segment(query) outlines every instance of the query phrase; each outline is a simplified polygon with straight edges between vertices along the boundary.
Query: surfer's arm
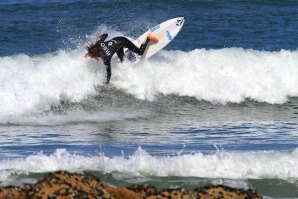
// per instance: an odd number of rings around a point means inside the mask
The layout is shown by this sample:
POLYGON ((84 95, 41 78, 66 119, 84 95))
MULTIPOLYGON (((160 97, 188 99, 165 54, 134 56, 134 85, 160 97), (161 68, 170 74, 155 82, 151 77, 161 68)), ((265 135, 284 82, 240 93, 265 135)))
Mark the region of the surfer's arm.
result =
POLYGON ((106 33, 104 34, 103 34, 99 36, 97 36, 97 39, 100 39, 97 41, 101 42, 104 42, 105 40, 108 36, 108 34, 106 33))
POLYGON ((111 61, 109 60, 104 60, 104 63, 106 67, 107 77, 106 75, 106 80, 105 84, 109 84, 111 76, 111 61))
POLYGON ((121 62, 125 61, 124 60, 123 57, 124 59, 124 50, 125 49, 121 48, 117 51, 116 50, 117 55, 121 62))

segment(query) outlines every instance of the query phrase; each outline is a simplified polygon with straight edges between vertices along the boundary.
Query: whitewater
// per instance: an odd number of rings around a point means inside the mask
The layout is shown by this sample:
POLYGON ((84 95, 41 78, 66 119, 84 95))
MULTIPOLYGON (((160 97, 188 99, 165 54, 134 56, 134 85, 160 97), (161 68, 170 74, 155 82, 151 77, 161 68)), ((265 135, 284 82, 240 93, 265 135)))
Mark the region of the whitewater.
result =
POLYGON ((132 176, 176 176, 209 178, 244 179, 298 179, 298 171, 296 166, 298 163, 298 149, 291 151, 280 151, 282 152, 270 151, 238 152, 226 152, 223 150, 218 150, 214 153, 208 154, 201 153, 181 154, 182 152, 168 156, 163 156, 159 157, 153 156, 139 147, 133 154, 117 156, 110 157, 101 152, 94 156, 82 155, 75 153, 71 153, 64 149, 58 149, 52 154, 47 155, 41 152, 24 158, 18 158, 11 160, 0 160, 0 182, 8 181, 13 179, 15 174, 21 174, 36 173, 62 170, 66 170, 74 172, 81 172, 85 170, 96 171, 100 171, 104 173, 108 173, 119 172, 128 174, 132 176))
MULTIPOLYGON (((177 50, 170 51, 164 49, 154 57, 148 60, 144 60, 133 64, 127 61, 120 63, 115 60, 112 64, 112 87, 132 95, 138 99, 153 101, 157 95, 172 95, 193 97, 199 100, 207 101, 215 104, 240 103, 247 99, 272 104, 282 104, 287 102, 290 97, 298 97, 298 51, 283 50, 274 52, 269 52, 238 48, 226 48, 214 50, 198 49, 186 52, 177 50)), ((98 95, 101 91, 99 87, 105 80, 105 67, 102 62, 84 58, 85 51, 80 49, 70 51, 62 50, 41 55, 32 55, 20 54, 0 57, 0 116, 3 120, 8 117, 39 113, 50 109, 51 105, 59 103, 63 100, 67 100, 71 102, 79 102, 90 97, 98 95)))

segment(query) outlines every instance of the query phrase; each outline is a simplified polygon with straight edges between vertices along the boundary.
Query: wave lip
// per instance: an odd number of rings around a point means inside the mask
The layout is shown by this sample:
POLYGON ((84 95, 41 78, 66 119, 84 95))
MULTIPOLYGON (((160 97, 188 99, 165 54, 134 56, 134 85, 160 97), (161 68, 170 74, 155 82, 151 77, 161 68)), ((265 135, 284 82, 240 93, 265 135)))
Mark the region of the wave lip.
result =
POLYGON ((230 152, 218 151, 214 154, 205 154, 199 153, 159 157, 153 156, 143 150, 139 147, 134 154, 127 157, 121 156, 108 157, 102 153, 95 156, 87 156, 76 154, 72 154, 64 149, 58 149, 52 154, 48 155, 40 153, 23 158, 19 158, 11 160, 0 160, 0 181, 6 181, 13 174, 19 174, 31 172, 46 172, 59 170, 78 171, 90 170, 106 172, 108 173, 117 172, 130 173, 134 175, 155 176, 191 176, 207 178, 247 179, 270 179, 274 178, 283 179, 298 179, 298 171, 296 166, 298 163, 298 150, 281 152, 275 151, 239 152, 230 152))

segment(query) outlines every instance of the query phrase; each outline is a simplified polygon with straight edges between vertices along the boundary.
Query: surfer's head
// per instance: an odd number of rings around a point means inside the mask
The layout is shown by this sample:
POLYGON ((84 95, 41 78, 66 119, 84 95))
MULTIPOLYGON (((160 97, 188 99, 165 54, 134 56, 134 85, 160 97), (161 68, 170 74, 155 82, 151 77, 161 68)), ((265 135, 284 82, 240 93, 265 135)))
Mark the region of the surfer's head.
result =
POLYGON ((88 51, 85 55, 85 57, 95 58, 96 59, 100 57, 101 57, 101 53, 99 49, 98 50, 98 45, 100 45, 96 42, 95 44, 91 44, 88 46, 84 48, 88 51))

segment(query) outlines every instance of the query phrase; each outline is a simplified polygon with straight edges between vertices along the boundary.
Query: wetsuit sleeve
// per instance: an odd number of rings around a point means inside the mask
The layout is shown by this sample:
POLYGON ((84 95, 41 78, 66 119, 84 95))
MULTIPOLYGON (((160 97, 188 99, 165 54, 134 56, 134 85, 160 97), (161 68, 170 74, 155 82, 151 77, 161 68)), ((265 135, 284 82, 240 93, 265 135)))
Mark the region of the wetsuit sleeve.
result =
POLYGON ((111 61, 109 60, 104 60, 104 63, 106 67, 107 76, 106 77, 106 83, 109 84, 111 76, 111 61))

